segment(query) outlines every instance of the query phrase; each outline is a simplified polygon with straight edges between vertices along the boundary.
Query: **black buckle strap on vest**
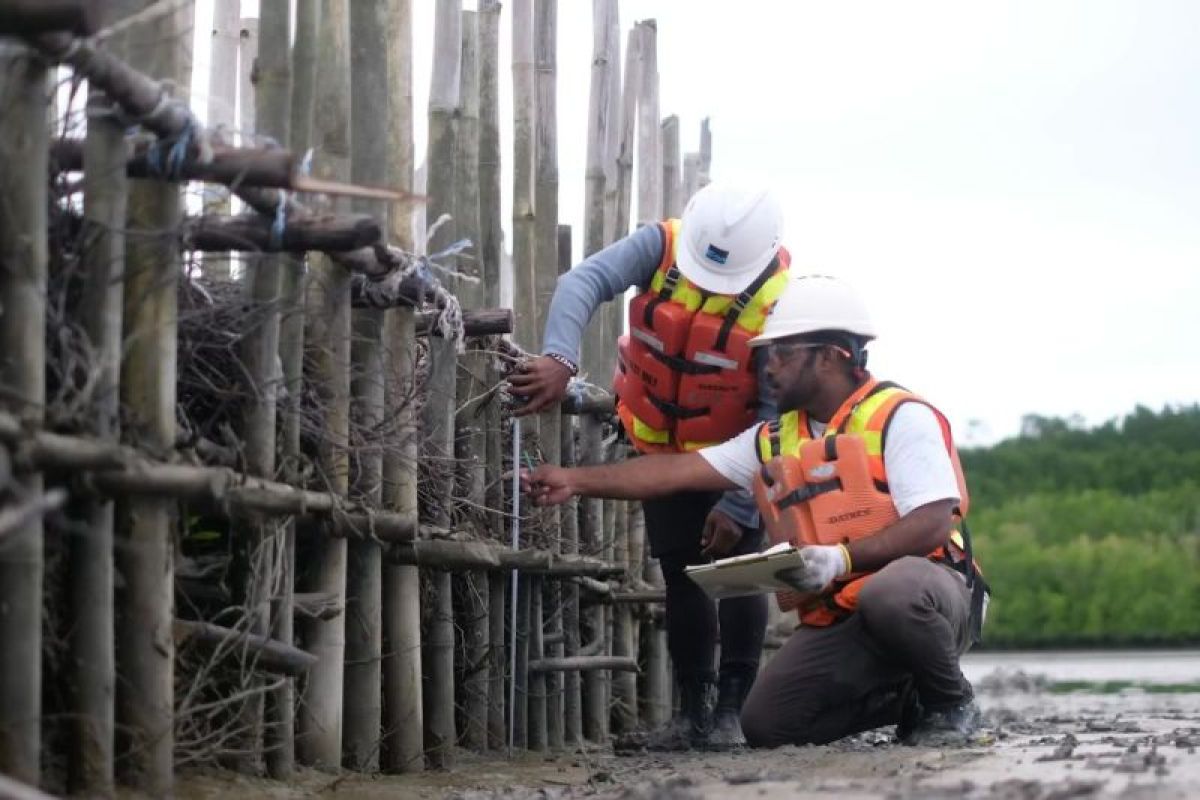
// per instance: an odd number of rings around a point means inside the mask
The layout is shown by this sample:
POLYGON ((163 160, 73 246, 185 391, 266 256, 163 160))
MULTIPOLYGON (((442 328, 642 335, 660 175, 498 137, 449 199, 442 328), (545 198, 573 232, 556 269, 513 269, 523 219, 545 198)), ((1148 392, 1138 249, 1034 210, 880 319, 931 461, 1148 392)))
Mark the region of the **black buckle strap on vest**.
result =
POLYGON ((834 478, 830 480, 817 483, 808 484, 791 492, 776 502, 777 508, 781 510, 804 503, 819 495, 842 490, 842 482, 840 478, 834 478))
POLYGON ((653 329, 653 317, 655 309, 662 303, 669 301, 678 284, 681 274, 676 265, 672 264, 664 275, 663 285, 655 296, 648 301, 644 310, 643 320, 647 328, 653 329))
POLYGON ((781 430, 782 424, 780 418, 776 418, 767 422, 768 441, 772 457, 778 457, 781 453, 781 430))
POLYGON ((681 374, 694 375, 706 375, 719 373, 722 367, 715 365, 697 363, 681 357, 664 354, 652 348, 647 348, 654 358, 667 366, 673 371, 681 374))
POLYGON ((745 309, 759 291, 774 274, 778 267, 778 255, 776 255, 767 266, 735 299, 725 314, 714 347, 719 352, 724 352, 733 327, 745 309))
POLYGON ((666 401, 660 399, 651 394, 647 394, 647 397, 654 406, 662 413, 677 420, 684 420, 699 417, 709 413, 710 409, 708 407, 696 408, 688 408, 666 401))
POLYGON ((950 554, 951 542, 943 547, 946 563, 963 575, 971 595, 969 621, 972 644, 978 644, 982 639, 983 612, 986 596, 991 595, 991 590, 985 579, 977 571, 975 565, 972 538, 965 517, 960 522, 959 529, 962 536, 964 557, 963 561, 955 562, 950 554))
POLYGON ((837 435, 824 437, 824 456, 827 461, 836 461, 838 457, 837 442, 836 444, 837 435))

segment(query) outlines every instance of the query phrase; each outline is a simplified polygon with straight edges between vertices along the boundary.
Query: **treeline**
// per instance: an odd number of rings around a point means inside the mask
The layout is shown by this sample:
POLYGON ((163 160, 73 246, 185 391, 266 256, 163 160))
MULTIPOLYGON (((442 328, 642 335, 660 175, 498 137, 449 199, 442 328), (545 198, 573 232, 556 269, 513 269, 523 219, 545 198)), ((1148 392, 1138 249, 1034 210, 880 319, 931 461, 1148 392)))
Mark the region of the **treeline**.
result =
POLYGON ((998 647, 1094 645, 1193 644, 1200 642, 1200 405, 1156 412, 1140 407, 1123 419, 1088 430, 1057 418, 1026 417, 1022 436, 985 448, 963 450, 962 457, 972 496, 971 527, 976 549, 994 593, 985 631, 985 645, 998 647))

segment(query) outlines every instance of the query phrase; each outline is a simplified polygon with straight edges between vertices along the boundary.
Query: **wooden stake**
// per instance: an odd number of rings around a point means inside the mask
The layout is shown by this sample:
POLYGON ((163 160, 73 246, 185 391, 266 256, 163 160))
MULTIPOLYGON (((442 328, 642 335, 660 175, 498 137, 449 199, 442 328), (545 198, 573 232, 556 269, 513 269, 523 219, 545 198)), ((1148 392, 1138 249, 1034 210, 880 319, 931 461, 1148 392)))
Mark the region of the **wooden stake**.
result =
MULTIPOLYGON (((607 719, 608 715, 605 686, 608 676, 602 671, 589 671, 583 675, 583 733, 591 741, 597 743, 603 742, 607 735, 607 719)), ((580 529, 581 550, 594 554, 601 553, 604 500, 587 498, 581 502, 580 529)), ((585 465, 596 465, 604 460, 601 422, 593 416, 585 415, 580 418, 580 439, 579 462, 585 465)), ((603 642, 605 635, 604 608, 599 605, 591 605, 584 614, 591 643, 603 642)))
MULTIPOLYGON (((163 497, 130 497, 116 505, 120 537, 114 566, 124 579, 117 592, 116 635, 117 673, 116 711, 119 751, 116 758, 124 781, 152 795, 169 795, 173 782, 173 644, 171 636, 173 589, 172 538, 177 501, 163 497)), ((175 442, 176 315, 179 256, 174 235, 181 218, 182 202, 179 186, 134 181, 129 195, 128 228, 135 233, 128 239, 124 302, 125 357, 120 380, 122 405, 127 409, 124 439, 163 452, 175 442)), ((136 26, 127 33, 131 68, 187 85, 180 43, 192 29, 177 11, 136 26)))
MULTIPOLYGON (((370 773, 378 770, 382 719, 382 553, 378 541, 363 540, 349 543, 347 587, 347 634, 343 766, 370 773)), ((352 144, 351 178, 356 182, 376 181, 381 166, 387 163, 390 90, 388 50, 396 45, 388 40, 388 3, 384 0, 368 0, 351 4, 352 144)), ((383 311, 372 309, 354 310, 353 377, 352 385, 354 428, 359 431, 356 480, 351 492, 364 502, 379 504, 382 498, 382 451, 378 448, 374 431, 382 430, 385 414, 384 347, 382 340, 384 326, 383 311)), ((360 199, 354 206, 385 221, 390 210, 387 203, 360 199)))
MULTIPOLYGON (((611 71, 610 88, 608 95, 608 114, 610 122, 607 131, 604 160, 605 178, 604 230, 605 244, 613 243, 618 237, 616 233, 620 188, 618 157, 623 123, 621 119, 623 98, 622 91, 621 31, 617 3, 610 5, 607 25, 609 30, 607 38, 610 49, 608 59, 611 71)), ((605 316, 605 331, 604 348, 600 357, 593 366, 596 371, 589 379, 600 386, 609 386, 616 367, 617 340, 624 330, 625 303, 621 300, 612 303, 602 312, 605 316)))
MULTIPOLYGON (((501 7, 500 0, 481 0, 479 15, 479 128, 480 244, 477 252, 482 263, 483 303, 492 307, 500 305, 501 264, 504 258, 504 239, 501 216, 502 199, 499 112, 499 38, 501 7)), ((485 504, 488 510, 488 526, 493 537, 502 538, 504 528, 504 494, 502 477, 503 441, 500 404, 492 400, 484 409, 484 423, 486 441, 485 504)), ((490 358, 484 379, 489 387, 499 382, 501 376, 490 358)), ((493 691, 501 675, 492 675, 493 691)), ((500 697, 499 714, 503 716, 503 697, 500 697)), ((493 696, 490 708, 496 709, 497 698, 493 696)))
MULTIPOLYGON (((72 792, 105 794, 112 791, 115 675, 113 629, 113 503, 105 499, 86 502, 79 516, 87 520, 90 535, 70 538, 69 576, 72 616, 70 679, 73 689, 71 737, 68 782, 72 792)), ((121 168, 125 157, 122 126, 113 119, 97 115, 90 117, 84 147, 84 298, 80 305, 84 325, 97 360, 98 377, 93 434, 113 440, 119 435, 119 379, 121 352, 123 276, 128 183, 121 168)), ((89 97, 89 109, 102 109, 107 101, 99 92, 89 97)))
MULTIPOLYGON (((609 40, 614 32, 608 20, 616 14, 616 0, 593 0, 593 47, 589 103, 588 129, 585 182, 585 222, 583 241, 583 254, 586 258, 605 246, 605 205, 608 187, 606 182, 609 171, 607 161, 610 129, 615 129, 618 121, 609 115, 614 106, 610 99, 620 82, 614 79, 620 67, 609 59, 615 48, 619 50, 619 42, 609 40)), ((616 333, 610 330, 611 313, 605 308, 594 315, 585 338, 581 369, 591 381, 608 381, 606 352, 612 348, 616 333)))
POLYGON ((617 191, 615 215, 610 241, 616 241, 625 237, 629 232, 633 178, 633 162, 636 143, 635 134, 638 117, 638 105, 643 63, 641 52, 644 37, 642 23, 637 23, 628 33, 621 99, 620 127, 616 158, 617 164, 617 191))
POLYGON ((489 602, 489 661, 488 747, 493 750, 501 750, 507 746, 506 707, 506 671, 505 632, 507 575, 498 572, 488 574, 489 602))
POLYGON ((257 141, 258 128, 256 111, 254 75, 259 47, 259 22, 258 18, 241 17, 238 26, 237 62, 238 117, 236 126, 242 145, 249 145, 257 141))
MULTIPOLYGON (((45 305, 47 278, 47 102, 49 95, 46 67, 36 53, 15 42, 0 39, 0 159, 0 244, 0 372, 0 384, 7 388, 2 405, 33 425, 41 425, 45 401, 45 305)), ((0 772, 26 783, 38 785, 40 772, 43 527, 40 513, 34 515, 5 540, 0 553, 0 772)), ((42 476, 34 473, 13 480, 16 491, 34 496, 42 494, 42 476)))
POLYGON ((659 80, 657 62, 657 26, 655 20, 645 20, 637 24, 641 34, 640 49, 638 115, 638 193, 637 224, 654 224, 663 218, 662 151, 660 140, 659 94, 659 80))
MULTIPOLYGON (((558 0, 535 0, 534 36, 535 82, 535 206, 534 233, 536 307, 538 311, 538 331, 531 344, 540 343, 541 326, 557 285, 559 273, 558 240, 557 59, 557 18, 558 0)), ((542 745, 557 748, 562 746, 562 675, 539 677, 542 698, 533 702, 545 703, 546 739, 542 745)), ((554 406, 538 415, 540 456, 548 463, 560 463, 560 411, 554 406)), ((550 603, 544 615, 554 620, 554 627, 561 626, 561 618, 557 613, 557 587, 549 582, 546 593, 550 603)), ((543 509, 544 524, 553 532, 559 528, 560 510, 557 506, 543 509)), ((557 536, 554 540, 554 550, 558 547, 557 536)))
MULTIPOLYGON (((226 137, 225 141, 232 143, 236 122, 236 98, 238 86, 238 55, 240 23, 240 0, 214 0, 210 48, 210 66, 208 80, 208 126, 226 137)), ((217 280, 228 280, 234 256, 222 252, 205 255, 202 262, 205 275, 217 280)), ((231 211, 231 201, 227 192, 205 192, 204 214, 228 216, 231 211)))
MULTIPOLYGON (((349 430, 350 344, 349 272, 325 256, 317 258, 307 283, 307 347, 311 352, 318 397, 325 411, 324 436, 318 446, 318 465, 324 482, 337 494, 346 493, 348 477, 347 448, 349 430)), ((305 622, 304 647, 320 659, 310 671, 303 690, 298 722, 297 755, 302 763, 328 770, 340 769, 342 744, 345 617, 305 622)), ((322 0, 313 121, 316 156, 313 167, 318 176, 342 181, 349 180, 349 109, 350 89, 348 0, 322 0)), ((312 590, 333 593, 338 599, 344 598, 346 577, 346 540, 324 539, 320 543, 312 590)))
MULTIPOLYGON (((428 191, 427 216, 431 223, 445 213, 453 215, 456 180, 456 117, 459 107, 462 32, 461 0, 438 0, 435 19, 434 64, 429 100, 428 191)), ((434 591, 431 600, 429 637, 424 644, 425 663, 425 743, 428 762, 433 768, 448 768, 453 762, 453 748, 457 740, 454 703, 454 652, 452 588, 449 573, 435 572, 432 576, 434 591)), ((433 490, 440 499, 438 517, 431 520, 436 526, 449 527, 449 501, 454 491, 454 412, 456 405, 455 383, 457 355, 454 342, 433 337, 428 345, 430 363, 423 417, 424 458, 434 466, 433 490)), ((455 241, 458 227, 453 220, 441 226, 427 246, 431 253, 455 241)))
MULTIPOLYGON (((579 588, 576 583, 562 583, 562 611, 561 618, 562 644, 553 644, 552 655, 570 658, 577 655, 580 643, 579 622, 579 588)), ((581 679, 577 672, 567 671, 563 677, 563 744, 574 745, 583 743, 581 679)), ((571 555, 579 553, 579 516, 578 499, 572 498, 561 508, 561 548, 563 553, 571 555)), ((569 467, 576 464, 575 438, 577 425, 575 417, 563 415, 561 427, 560 462, 569 467)), ((571 238, 571 226, 559 225, 559 262, 560 274, 570 268, 571 238)))
POLYGON ((682 187, 680 167, 679 119, 674 114, 664 119, 661 124, 660 138, 662 149, 661 161, 662 169, 663 213, 664 218, 678 218, 682 213, 683 208, 682 187))
MULTIPOLYGON (((417 567, 387 562, 383 569, 383 616, 384 636, 383 663, 384 735, 380 766, 388 772, 413 772, 423 770, 423 701, 421 671, 420 575, 417 567)), ((383 469, 385 505, 416 523, 418 512, 417 475, 419 426, 416 416, 416 348, 414 315, 411 309, 397 308, 385 312, 384 331, 385 368, 389 377, 385 389, 385 406, 396 415, 396 434, 385 454, 383 469)), ((412 9, 410 0, 397 0, 388 4, 386 25, 389 123, 387 127, 386 183, 409 191, 413 187, 412 9)), ((388 215, 389 238, 402 248, 416 253, 412 225, 413 207, 407 204, 395 204, 388 215)))
MULTIPOLYGON (((299 481, 300 439, 300 400, 303 382, 304 320, 304 257, 285 257, 282 267, 279 354, 286 399, 279 409, 281 440, 278 444, 282 475, 290 482, 299 481)), ((295 0, 295 36, 290 58, 289 114, 286 140, 289 146, 302 153, 307 150, 311 141, 316 60, 315 55, 320 7, 318 0, 295 0)), ((295 682, 287 682, 273 695, 267 767, 273 778, 288 779, 294 770, 296 752, 295 733, 295 682)), ((290 643, 294 639, 295 618, 290 608, 295 587, 295 521, 289 521, 283 528, 281 599, 272 606, 273 629, 277 638, 290 643)), ((276 119, 277 112, 272 108, 278 97, 272 88, 278 82, 275 71, 281 65, 265 59, 262 92, 264 118, 276 119)), ((334 591, 331 597, 340 614, 344 612, 344 600, 334 591)))
POLYGON ((539 310, 537 306, 535 214, 535 114, 536 108, 534 54, 534 0, 514 0, 512 7, 513 134, 513 231, 514 309, 517 315, 517 341, 530 352, 536 352, 541 337, 539 310))

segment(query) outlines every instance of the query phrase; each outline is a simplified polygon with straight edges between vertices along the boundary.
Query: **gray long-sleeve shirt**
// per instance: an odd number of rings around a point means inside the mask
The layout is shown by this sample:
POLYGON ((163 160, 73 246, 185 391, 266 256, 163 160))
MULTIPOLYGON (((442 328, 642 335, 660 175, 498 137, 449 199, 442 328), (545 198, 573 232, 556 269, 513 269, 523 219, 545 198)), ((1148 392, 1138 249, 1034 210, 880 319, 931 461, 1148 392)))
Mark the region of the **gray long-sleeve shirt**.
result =
MULTIPOLYGON (((663 257, 665 243, 659 225, 644 225, 631 234, 594 254, 560 277, 549 308, 542 349, 542 353, 554 353, 579 363, 582 337, 591 317, 601 304, 620 297, 629 287, 647 287, 663 257)), ((761 521, 751 493, 739 489, 726 492, 715 507, 745 527, 757 527, 761 521)), ((759 419, 768 420, 778 415, 773 400, 759 393, 759 419)), ((761 379, 764 364, 760 358, 757 367, 761 379)))

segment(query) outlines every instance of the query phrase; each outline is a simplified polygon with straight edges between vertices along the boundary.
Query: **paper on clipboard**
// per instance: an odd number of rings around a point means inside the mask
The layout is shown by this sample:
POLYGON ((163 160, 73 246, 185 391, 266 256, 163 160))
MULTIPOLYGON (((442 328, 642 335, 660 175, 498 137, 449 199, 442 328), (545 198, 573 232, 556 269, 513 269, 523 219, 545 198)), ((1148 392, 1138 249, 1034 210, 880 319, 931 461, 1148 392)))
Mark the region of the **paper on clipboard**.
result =
POLYGON ((787 543, 780 543, 762 552, 721 559, 708 564, 687 567, 684 572, 713 599, 720 599, 769 593, 793 588, 774 577, 777 572, 790 567, 802 566, 799 548, 787 543))

